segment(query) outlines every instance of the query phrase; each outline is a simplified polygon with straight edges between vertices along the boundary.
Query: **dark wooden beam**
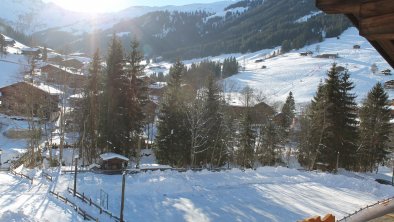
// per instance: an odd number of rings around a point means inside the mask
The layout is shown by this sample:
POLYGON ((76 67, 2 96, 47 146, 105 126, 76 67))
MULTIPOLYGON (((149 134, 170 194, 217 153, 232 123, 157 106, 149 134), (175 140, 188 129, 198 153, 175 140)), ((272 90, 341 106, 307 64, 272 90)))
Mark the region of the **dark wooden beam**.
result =
POLYGON ((361 19, 360 18, 359 25, 360 34, 365 37, 372 40, 383 39, 387 40, 394 39, 394 13, 390 14, 388 14, 361 19))
POLYGON ((394 12, 394 0, 367 0, 369 1, 365 1, 361 4, 360 13, 360 18, 365 18, 372 17, 380 15, 390 14, 394 12))
MULTIPOLYGON (((382 56, 391 66, 392 67, 394 68, 394 57, 391 57, 388 53, 388 49, 381 45, 382 44, 381 42, 373 41, 369 41, 371 44, 382 56)), ((390 42, 392 43, 391 40, 390 42)), ((384 43, 383 45, 385 45, 384 43)))
POLYGON ((328 14, 352 14, 358 16, 358 15, 360 11, 361 4, 361 0, 316 0, 316 7, 328 14))
POLYGON ((328 14, 345 14, 350 20, 359 30, 361 35, 367 38, 371 44, 394 69, 394 0, 316 0, 316 7, 328 14))

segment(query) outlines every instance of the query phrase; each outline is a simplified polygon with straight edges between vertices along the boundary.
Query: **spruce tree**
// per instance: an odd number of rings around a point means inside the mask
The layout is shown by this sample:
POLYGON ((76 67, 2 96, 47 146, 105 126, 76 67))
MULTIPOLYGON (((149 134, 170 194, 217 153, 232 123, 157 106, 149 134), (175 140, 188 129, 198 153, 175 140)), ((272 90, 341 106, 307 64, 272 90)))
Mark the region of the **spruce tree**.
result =
POLYGON ((143 107, 146 103, 148 98, 147 93, 147 88, 146 83, 142 80, 138 78, 144 74, 144 66, 141 64, 144 59, 143 53, 139 50, 139 43, 135 38, 131 43, 131 50, 129 56, 127 57, 127 61, 125 69, 124 83, 122 92, 122 96, 124 105, 124 112, 123 116, 126 123, 126 133, 125 137, 129 138, 127 142, 126 147, 131 150, 134 156, 137 155, 136 150, 144 126, 145 116, 143 112, 143 107))
POLYGON ((380 163, 385 159, 391 148, 388 144, 390 141, 391 126, 390 125, 390 113, 388 97, 381 83, 377 83, 371 90, 364 101, 360 113, 360 147, 358 151, 359 165, 361 171, 371 171, 375 169, 379 163, 380 163))
POLYGON ((178 60, 170 69, 168 85, 167 89, 160 103, 160 112, 158 124, 158 130, 156 138, 156 156, 159 162, 163 164, 167 164, 180 167, 186 166, 190 164, 190 132, 188 128, 188 124, 187 115, 185 111, 185 105, 184 95, 182 91, 182 78, 185 71, 185 67, 183 63, 178 60))
POLYGON ((327 99, 326 86, 320 83, 317 90, 316 94, 311 102, 310 106, 307 110, 305 114, 301 119, 301 133, 299 148, 300 153, 299 158, 300 163, 302 163, 310 169, 313 169, 318 159, 322 159, 323 152, 327 147, 327 140, 325 139, 328 126, 327 115, 327 99))
POLYGON ((358 120, 357 122, 358 114, 357 116, 358 109, 357 104, 355 101, 356 97, 354 93, 350 92, 353 90, 354 86, 353 82, 350 81, 350 76, 347 69, 340 75, 340 83, 341 103, 341 108, 340 106, 341 114, 340 126, 342 137, 341 146, 339 155, 339 159, 340 167, 343 167, 349 169, 353 168, 355 165, 356 159, 356 153, 358 137, 358 120))
POLYGON ((92 163, 94 159, 99 155, 102 150, 99 150, 98 137, 100 133, 99 123, 100 121, 100 107, 99 100, 100 92, 102 89, 101 84, 102 78, 101 61, 98 48, 95 53, 89 70, 90 76, 89 80, 84 90, 82 100, 77 117, 79 125, 80 144, 81 148, 80 154, 84 161, 85 159, 88 163, 92 163))
POLYGON ((284 116, 284 122, 283 126, 286 130, 287 129, 290 127, 295 116, 295 103, 294 99, 293 94, 291 91, 286 99, 285 103, 282 108, 282 113, 284 116))
POLYGON ((4 35, 0 34, 0 54, 2 55, 6 54, 6 44, 4 35))
POLYGON ((356 128, 356 118, 355 111, 356 113, 355 96, 350 91, 354 87, 352 82, 349 79, 347 71, 342 73, 337 70, 335 62, 328 73, 328 76, 325 82, 326 94, 326 104, 327 112, 326 119, 327 127, 324 138, 326 147, 322 150, 321 161, 325 163, 329 164, 330 169, 335 169, 337 164, 337 159, 339 155, 339 167, 343 167, 347 168, 351 167, 352 163, 349 159, 354 157, 355 148, 354 144, 356 144, 357 137, 356 128))
POLYGON ((218 86, 213 77, 214 76, 208 77, 206 100, 205 104, 206 110, 205 118, 207 122, 206 126, 207 144, 206 143, 207 154, 205 158, 205 162, 211 164, 215 166, 222 166, 227 159, 227 154, 224 142, 225 133, 224 118, 223 108, 222 101, 220 97, 220 91, 218 86))
POLYGON ((124 99, 122 92, 124 81, 123 58, 123 50, 122 45, 116 35, 113 35, 109 48, 106 62, 107 66, 106 72, 102 114, 100 128, 102 129, 102 133, 100 137, 100 141, 107 149, 109 151, 126 154, 124 144, 128 137, 125 137, 125 132, 126 124, 123 118, 124 108, 125 104, 120 99, 124 99))
POLYGON ((256 136, 254 131, 252 128, 252 119, 251 112, 253 92, 251 88, 246 87, 243 91, 244 101, 244 110, 242 114, 242 118, 240 123, 239 144, 239 148, 237 151, 237 162, 240 166, 248 168, 253 168, 254 163, 255 145, 255 140, 256 136))
POLYGON ((279 127, 271 120, 267 120, 269 121, 261 128, 260 133, 258 147, 256 152, 257 152, 258 159, 262 165, 267 165, 272 166, 276 163, 281 161, 280 156, 281 158, 282 151, 280 148, 281 139, 281 135, 279 127))
POLYGON ((303 142, 302 144, 308 144, 312 146, 316 146, 311 163, 312 168, 316 160, 327 164, 331 170, 335 169, 338 163, 339 167, 350 168, 354 167, 354 162, 357 137, 357 124, 356 117, 357 107, 355 101, 355 96, 350 92, 354 87, 352 82, 349 79, 349 75, 347 71, 339 73, 334 63, 329 72, 324 84, 319 86, 317 94, 311 104, 310 123, 311 130, 310 143, 303 142))

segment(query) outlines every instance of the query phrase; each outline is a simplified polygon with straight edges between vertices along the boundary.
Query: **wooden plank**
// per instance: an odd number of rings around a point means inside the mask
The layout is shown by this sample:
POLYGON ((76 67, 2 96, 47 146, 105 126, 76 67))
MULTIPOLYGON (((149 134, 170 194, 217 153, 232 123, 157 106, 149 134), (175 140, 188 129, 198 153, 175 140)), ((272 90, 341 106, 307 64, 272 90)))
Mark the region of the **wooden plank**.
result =
POLYGON ((328 14, 352 14, 358 16, 360 11, 361 4, 361 0, 316 0, 316 7, 328 14))
POLYGON ((365 19, 361 19, 359 22, 360 34, 370 39, 393 39, 394 33, 394 11, 393 13, 371 17, 365 19))
POLYGON ((363 2, 361 5, 360 12, 360 16, 361 18, 365 18, 372 17, 380 15, 389 14, 394 12, 394 1, 392 0, 370 0, 363 2))
POLYGON ((393 69, 394 67, 394 59, 387 53, 389 53, 386 48, 385 50, 377 41, 370 40, 369 42, 371 43, 371 44, 383 57, 392 67, 393 69))
MULTIPOLYGON (((377 41, 380 46, 386 51, 391 60, 392 61, 394 61, 394 41, 390 40, 379 40, 381 41, 377 41)), ((392 62, 390 63, 394 63, 394 62, 392 62)), ((392 66, 394 65, 392 64, 391 64, 392 66)))

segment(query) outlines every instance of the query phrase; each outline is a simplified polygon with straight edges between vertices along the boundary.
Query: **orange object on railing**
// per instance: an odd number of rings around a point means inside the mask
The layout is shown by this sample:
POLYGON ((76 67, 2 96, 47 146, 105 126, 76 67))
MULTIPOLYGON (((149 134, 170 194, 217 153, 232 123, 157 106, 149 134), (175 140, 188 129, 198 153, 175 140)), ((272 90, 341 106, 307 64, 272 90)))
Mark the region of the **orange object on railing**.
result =
POLYGON ((332 214, 328 214, 322 218, 319 216, 309 218, 302 221, 303 222, 335 222, 335 216, 332 215, 332 214))

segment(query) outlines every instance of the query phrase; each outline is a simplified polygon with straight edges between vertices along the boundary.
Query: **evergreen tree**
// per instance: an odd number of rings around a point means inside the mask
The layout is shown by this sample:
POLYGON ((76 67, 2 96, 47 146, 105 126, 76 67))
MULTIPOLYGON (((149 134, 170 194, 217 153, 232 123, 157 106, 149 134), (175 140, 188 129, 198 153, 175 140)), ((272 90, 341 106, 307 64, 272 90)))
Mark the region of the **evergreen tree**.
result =
POLYGON ((287 129, 290 127, 295 116, 295 103, 294 99, 293 94, 291 91, 286 99, 285 103, 282 108, 282 113, 284 116, 284 122, 283 126, 286 130, 287 129))
POLYGON ((316 160, 328 164, 330 169, 335 169, 338 163, 340 167, 350 168, 354 166, 354 162, 357 137, 357 128, 356 113, 357 109, 355 101, 355 96, 350 91, 354 88, 353 84, 349 79, 349 75, 347 71, 339 73, 334 63, 329 72, 324 85, 319 86, 317 94, 312 102, 311 109, 312 133, 310 145, 314 146, 317 145, 315 155, 317 157, 312 159, 312 168, 316 160))
POLYGON ((347 69, 342 74, 341 72, 340 81, 341 105, 340 109, 341 114, 340 127, 342 136, 341 145, 339 156, 339 160, 340 166, 349 169, 354 168, 356 160, 356 153, 358 137, 358 127, 357 129, 358 121, 357 122, 358 114, 357 116, 358 109, 357 104, 355 101, 356 97, 355 94, 351 93, 351 90, 353 90, 354 86, 353 82, 350 81, 350 76, 347 69))
POLYGON ((206 146, 207 154, 205 158, 205 162, 211 164, 215 166, 222 166, 227 159, 226 147, 224 143, 225 131, 224 120, 223 107, 222 102, 220 96, 220 90, 212 75, 208 80, 206 98, 205 106, 206 110, 205 118, 207 121, 206 127, 207 142, 206 146))
POLYGON ((6 44, 4 35, 0 34, 0 54, 2 55, 6 54, 6 44))
POLYGON ((317 160, 318 159, 322 159, 321 157, 323 150, 327 148, 325 137, 328 126, 327 115, 327 111, 326 86, 320 83, 317 90, 316 94, 312 100, 310 106, 307 110, 305 114, 301 119, 301 127, 299 149, 300 152, 299 157, 299 162, 304 165, 308 167, 308 169, 313 169, 317 160))
POLYGON ((241 114, 243 115, 242 119, 240 123, 239 144, 239 148, 237 151, 237 162, 240 166, 248 168, 253 168, 254 163, 255 145, 255 140, 256 136, 254 131, 252 128, 252 123, 251 110, 252 104, 253 90, 247 87, 242 92, 244 97, 245 111, 241 114))
POLYGON ((123 118, 124 108, 124 103, 120 100, 124 98, 122 90, 124 83, 123 56, 123 49, 121 43, 117 37, 114 34, 109 47, 106 64, 107 64, 104 93, 102 114, 100 127, 102 131, 100 138, 100 144, 103 144, 107 149, 109 151, 125 154, 125 139, 127 142, 129 135, 125 135, 126 124, 123 118))
POLYGON ((291 46, 291 42, 289 40, 285 40, 282 42, 281 49, 281 53, 285 53, 290 51, 292 49, 291 46))
POLYGON ((126 123, 126 133, 128 134, 124 136, 129 138, 128 142, 127 147, 131 149, 133 155, 136 155, 138 144, 144 126, 145 116, 143 112, 143 107, 146 103, 148 99, 147 92, 147 87, 146 83, 142 80, 137 77, 144 75, 144 66, 141 64, 144 59, 143 53, 139 49, 139 43, 135 38, 131 43, 131 51, 127 59, 125 70, 125 76, 122 94, 124 106, 124 112, 123 116, 126 123))
POLYGON ((185 67, 183 63, 178 60, 170 69, 169 76, 168 86, 160 104, 160 111, 158 126, 158 130, 156 138, 156 157, 160 163, 167 164, 180 167, 190 165, 190 146, 191 148, 190 139, 190 132, 188 128, 188 122, 185 110, 185 103, 184 94, 182 91, 182 77, 185 71, 185 67))
POLYGON ((358 152, 359 164, 360 170, 367 171, 371 171, 375 169, 379 163, 380 163, 385 159, 391 148, 388 144, 390 141, 391 126, 390 125, 390 113, 388 97, 381 83, 377 83, 371 90, 364 101, 360 113, 360 142, 361 140, 360 148, 358 152))
POLYGON ((79 114, 77 117, 79 123, 80 137, 80 142, 82 149, 80 155, 91 164, 102 150, 98 150, 98 136, 100 133, 99 123, 100 121, 100 107, 99 100, 100 92, 102 89, 101 85, 102 77, 101 60, 98 48, 93 56, 93 60, 90 66, 89 73, 90 71, 90 77, 87 86, 85 87, 83 100, 80 105, 81 105, 79 114))
POLYGON ((274 163, 281 162, 281 157, 282 151, 280 146, 282 141, 281 136, 281 130, 272 120, 268 120, 267 124, 264 125, 260 131, 259 143, 258 144, 257 153, 258 159, 262 165, 267 165, 272 166, 276 164, 274 163))
POLYGON ((224 59, 223 64, 222 73, 222 77, 225 78, 226 78, 238 73, 239 71, 239 64, 235 57, 232 57, 224 59))

